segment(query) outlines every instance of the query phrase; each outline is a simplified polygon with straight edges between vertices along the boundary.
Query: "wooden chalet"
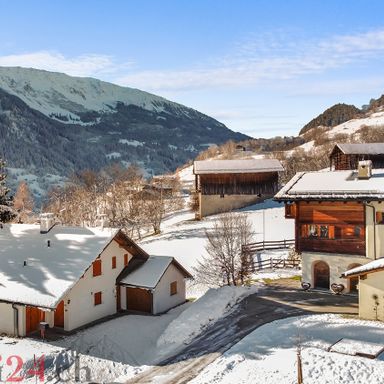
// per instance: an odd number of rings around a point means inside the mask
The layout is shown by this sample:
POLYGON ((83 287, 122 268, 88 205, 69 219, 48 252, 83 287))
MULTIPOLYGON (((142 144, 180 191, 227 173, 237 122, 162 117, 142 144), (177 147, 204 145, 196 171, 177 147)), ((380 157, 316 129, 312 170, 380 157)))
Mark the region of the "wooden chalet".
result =
POLYGON ((220 212, 228 211, 232 209, 239 208, 273 196, 278 189, 278 173, 284 170, 279 160, 273 159, 251 159, 249 160, 218 160, 194 161, 195 187, 199 195, 199 216, 201 217, 220 212))
MULTIPOLYGON (((276 195, 275 200, 285 202, 286 218, 291 218, 295 220, 295 248, 302 256, 303 281, 308 282, 314 287, 323 288, 329 288, 333 284, 346 284, 340 277, 341 273, 346 270, 363 264, 384 255, 384 203, 384 169, 368 170, 365 165, 371 162, 362 162, 361 169, 354 171, 349 170, 336 172, 306 172, 296 174, 276 195)), ((345 290, 352 291, 356 288, 356 280, 351 280, 345 290)))
POLYGON ((344 143, 346 144, 336 144, 330 155, 330 170, 350 170, 357 169, 359 161, 364 160, 371 160, 373 168, 384 168, 384 143, 356 143, 350 144, 344 143))

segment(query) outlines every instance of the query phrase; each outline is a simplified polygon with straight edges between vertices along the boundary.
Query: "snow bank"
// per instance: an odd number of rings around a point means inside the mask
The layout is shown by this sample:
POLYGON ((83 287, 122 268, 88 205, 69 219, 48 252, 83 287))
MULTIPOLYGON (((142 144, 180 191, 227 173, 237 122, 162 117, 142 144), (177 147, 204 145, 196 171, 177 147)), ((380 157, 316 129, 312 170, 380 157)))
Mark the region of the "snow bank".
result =
POLYGON ((298 340, 302 347, 303 382, 314 384, 359 384, 363 383, 376 384, 382 384, 384 375, 384 363, 382 355, 375 360, 354 356, 344 355, 328 351, 329 347, 341 338, 349 338, 369 342, 384 342, 383 336, 384 324, 379 322, 365 321, 344 318, 339 315, 314 315, 297 317, 279 320, 265 325, 257 329, 227 351, 218 359, 207 367, 194 379, 189 383, 194 384, 234 384, 262 383, 267 384, 292 384, 297 382, 297 361, 296 354, 298 340))
POLYGON ((166 350, 175 349, 183 344, 189 344, 193 338, 197 336, 208 326, 214 324, 217 320, 231 312, 238 303, 247 296, 257 292, 257 286, 247 287, 240 287, 226 286, 219 288, 211 288, 199 299, 191 305, 174 320, 170 323, 164 332, 157 341, 157 346, 166 350))

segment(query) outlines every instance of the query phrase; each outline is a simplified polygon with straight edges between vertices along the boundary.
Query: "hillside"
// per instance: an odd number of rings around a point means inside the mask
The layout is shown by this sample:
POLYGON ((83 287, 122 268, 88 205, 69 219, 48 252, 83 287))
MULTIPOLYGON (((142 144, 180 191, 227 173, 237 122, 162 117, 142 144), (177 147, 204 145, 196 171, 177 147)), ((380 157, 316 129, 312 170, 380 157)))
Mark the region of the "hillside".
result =
POLYGON ((73 77, 62 74, 33 69, 0 67, 0 156, 4 156, 10 169, 10 180, 14 183, 21 179, 29 179, 35 194, 41 194, 52 180, 62 180, 72 172, 88 168, 98 170, 112 163, 118 162, 125 166, 136 162, 148 175, 172 171, 192 158, 213 143, 218 144, 231 140, 237 141, 247 139, 246 135, 233 132, 220 122, 195 110, 137 89, 122 87, 94 79, 73 77))
POLYGON ((336 126, 360 115, 362 113, 359 109, 352 105, 343 104, 339 103, 329 108, 308 123, 300 130, 299 134, 301 135, 311 129, 319 126, 332 127, 336 126))

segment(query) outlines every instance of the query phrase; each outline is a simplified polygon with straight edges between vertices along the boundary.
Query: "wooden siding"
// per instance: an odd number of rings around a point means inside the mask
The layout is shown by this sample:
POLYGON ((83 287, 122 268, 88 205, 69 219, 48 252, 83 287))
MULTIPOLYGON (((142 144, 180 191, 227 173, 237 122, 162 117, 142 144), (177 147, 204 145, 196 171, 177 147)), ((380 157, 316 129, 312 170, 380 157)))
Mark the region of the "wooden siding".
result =
POLYGON ((330 163, 331 169, 333 166, 335 170, 357 170, 358 162, 362 160, 372 160, 372 168, 384 168, 384 154, 378 155, 370 155, 362 154, 358 155, 350 154, 344 154, 337 146, 330 156, 330 163))
POLYGON ((295 231, 296 249, 300 252, 307 251, 361 255, 366 255, 365 236, 365 209, 363 204, 355 203, 333 202, 299 202, 297 204, 295 226, 295 231), (312 236, 308 235, 308 228, 314 232, 312 236), (324 229, 323 234, 321 230, 324 229))
POLYGON ((198 175, 198 179, 197 186, 203 195, 267 195, 265 194, 271 195, 276 193, 278 189, 278 172, 267 172, 265 173, 239 174, 220 174, 198 175))

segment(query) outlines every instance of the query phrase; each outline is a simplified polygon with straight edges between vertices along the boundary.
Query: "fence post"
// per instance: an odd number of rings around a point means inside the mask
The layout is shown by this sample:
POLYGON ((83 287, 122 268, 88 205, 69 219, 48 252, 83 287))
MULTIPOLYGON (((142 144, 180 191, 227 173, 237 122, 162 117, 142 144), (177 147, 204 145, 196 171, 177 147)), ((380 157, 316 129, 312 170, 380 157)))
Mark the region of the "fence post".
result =
POLYGON ((270 258, 270 267, 272 270, 273 266, 273 260, 271 256, 270 258))

